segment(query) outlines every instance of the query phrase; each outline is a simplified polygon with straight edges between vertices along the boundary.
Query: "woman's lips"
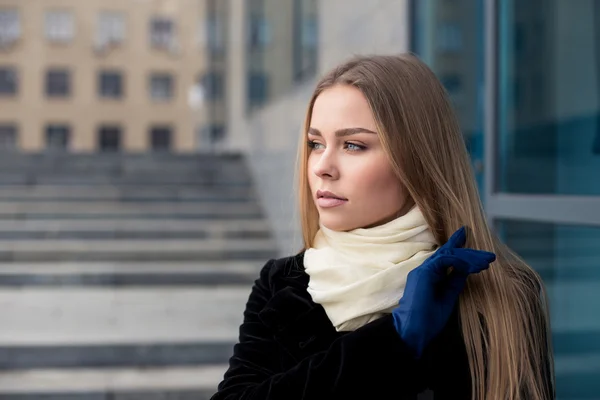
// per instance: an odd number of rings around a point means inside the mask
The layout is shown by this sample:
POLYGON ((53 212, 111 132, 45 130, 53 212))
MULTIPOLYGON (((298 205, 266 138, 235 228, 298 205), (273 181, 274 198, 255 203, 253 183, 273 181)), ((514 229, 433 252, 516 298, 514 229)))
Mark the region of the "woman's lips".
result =
POLYGON ((348 200, 340 196, 339 196, 332 192, 325 190, 318 190, 316 194, 317 199, 316 200, 317 205, 322 208, 330 208, 339 206, 347 202, 348 200))
POLYGON ((330 208, 339 206, 344 204, 348 201, 346 200, 339 199, 337 198, 325 197, 321 197, 317 199, 317 203, 319 207, 324 208, 330 208))

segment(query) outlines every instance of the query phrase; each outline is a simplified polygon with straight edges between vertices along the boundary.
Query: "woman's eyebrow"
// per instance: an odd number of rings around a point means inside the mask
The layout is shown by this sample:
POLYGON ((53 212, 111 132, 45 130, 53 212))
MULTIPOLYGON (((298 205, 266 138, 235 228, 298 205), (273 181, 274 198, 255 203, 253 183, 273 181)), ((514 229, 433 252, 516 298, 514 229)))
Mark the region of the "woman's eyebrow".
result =
MULTIPOLYGON (((366 133, 377 134, 373 131, 365 128, 358 127, 353 128, 343 128, 335 131, 335 137, 341 137, 348 136, 360 133, 366 133)), ((310 127, 308 130, 308 134, 318 136, 322 136, 321 132, 318 129, 310 127)))

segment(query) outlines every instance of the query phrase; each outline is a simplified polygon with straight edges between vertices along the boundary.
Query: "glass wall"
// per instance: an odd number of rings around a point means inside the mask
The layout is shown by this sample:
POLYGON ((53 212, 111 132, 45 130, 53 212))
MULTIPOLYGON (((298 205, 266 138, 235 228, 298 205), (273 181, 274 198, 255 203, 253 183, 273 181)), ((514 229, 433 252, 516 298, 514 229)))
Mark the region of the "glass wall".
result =
POLYGON ((600 263, 600 227, 592 227, 511 220, 499 220, 498 229, 506 243, 540 273, 545 282, 549 298, 555 356, 558 399, 595 399, 600 391, 599 373, 600 369, 600 263))
POLYGON ((497 187, 500 191, 513 193, 595 195, 600 193, 600 2, 595 0, 580 0, 576 2, 564 0, 537 0, 518 3, 514 0, 499 1, 498 96, 498 141, 496 149, 499 165, 497 187))
POLYGON ((449 94, 461 125, 466 143, 472 158, 473 167, 481 190, 482 189, 484 173, 483 164, 484 143, 483 138, 483 105, 484 65, 483 0, 413 0, 411 6, 413 18, 411 50, 430 66, 444 85, 449 94))
POLYGON ((434 70, 451 95, 473 158, 487 214, 502 239, 541 275, 548 289, 554 345, 558 400, 597 399, 600 392, 600 238, 600 0, 530 0, 522 3, 515 0, 413 0, 412 5, 412 47, 434 70))
POLYGON ((495 161, 491 198, 501 209, 513 199, 512 205, 504 208, 504 214, 521 214, 527 207, 539 222, 531 222, 515 219, 498 219, 498 227, 503 239, 541 274, 549 291, 554 342, 558 399, 596 398, 600 392, 600 224, 600 198, 591 197, 600 194, 600 37, 600 1, 533 0, 527 2, 497 1, 495 12, 497 42, 494 66, 497 72, 497 91, 490 100, 495 103, 496 123, 490 135, 494 141, 491 163, 495 161), (556 206, 544 208, 541 203, 555 202, 556 206), (589 199, 585 209, 580 206, 584 197, 589 199))

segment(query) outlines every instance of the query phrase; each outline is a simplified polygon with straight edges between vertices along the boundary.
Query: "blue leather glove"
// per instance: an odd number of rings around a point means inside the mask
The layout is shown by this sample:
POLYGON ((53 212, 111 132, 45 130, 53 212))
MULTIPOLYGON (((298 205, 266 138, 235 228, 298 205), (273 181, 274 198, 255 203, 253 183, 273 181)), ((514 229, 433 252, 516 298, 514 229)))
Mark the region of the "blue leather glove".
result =
POLYGON ((444 328, 465 285, 469 274, 477 273, 488 268, 490 263, 496 259, 495 254, 490 252, 460 248, 465 245, 466 237, 465 227, 461 227, 450 238, 447 243, 442 246, 418 267, 411 271, 408 275, 404 294, 399 302, 399 306, 392 312, 395 327, 401 338, 414 353, 415 357, 419 358, 430 341, 444 328), (454 269, 449 273, 449 266, 454 269))

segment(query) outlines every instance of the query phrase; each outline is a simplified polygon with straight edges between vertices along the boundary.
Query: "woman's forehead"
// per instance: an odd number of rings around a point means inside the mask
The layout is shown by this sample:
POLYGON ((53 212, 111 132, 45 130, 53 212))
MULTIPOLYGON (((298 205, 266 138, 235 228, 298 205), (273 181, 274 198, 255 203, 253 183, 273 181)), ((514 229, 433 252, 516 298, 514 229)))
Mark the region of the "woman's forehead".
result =
POLYGON ((360 127, 374 131, 376 131, 375 122, 367 100, 359 90, 351 86, 343 85, 337 85, 323 91, 316 99, 312 109, 310 126, 324 133, 342 128, 351 128, 360 127))

